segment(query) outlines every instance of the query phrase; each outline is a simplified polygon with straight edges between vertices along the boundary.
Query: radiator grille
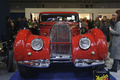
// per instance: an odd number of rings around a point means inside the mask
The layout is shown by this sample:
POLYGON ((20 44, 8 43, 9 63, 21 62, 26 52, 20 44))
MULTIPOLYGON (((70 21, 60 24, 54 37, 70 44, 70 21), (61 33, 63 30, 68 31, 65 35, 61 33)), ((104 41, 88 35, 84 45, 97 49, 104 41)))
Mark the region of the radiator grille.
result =
POLYGON ((54 55, 71 55, 71 31, 69 25, 64 22, 56 22, 52 27, 50 35, 51 43, 51 54, 54 55), (55 44, 52 44, 53 43, 55 44))

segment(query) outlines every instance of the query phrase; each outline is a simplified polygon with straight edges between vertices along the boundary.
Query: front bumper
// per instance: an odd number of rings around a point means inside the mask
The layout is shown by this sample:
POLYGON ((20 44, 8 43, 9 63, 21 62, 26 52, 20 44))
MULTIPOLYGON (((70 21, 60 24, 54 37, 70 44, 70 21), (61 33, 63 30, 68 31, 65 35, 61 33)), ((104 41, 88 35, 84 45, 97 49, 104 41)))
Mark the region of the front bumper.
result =
POLYGON ((88 67, 92 66, 101 65, 105 63, 104 60, 97 60, 85 59, 75 59, 74 64, 76 67, 88 67))
MULTIPOLYGON (((41 59, 39 60, 24 61, 18 61, 18 65, 19 64, 26 66, 33 67, 46 68, 50 66, 50 60, 46 59, 41 59)), ((92 66, 101 65, 105 63, 104 60, 98 60, 84 59, 75 59, 74 64, 76 67, 88 67, 92 66)))
POLYGON ((50 63, 51 62, 47 59, 39 59, 41 60, 37 60, 25 61, 18 61, 18 64, 25 65, 25 66, 34 67, 45 68, 49 67, 50 63))

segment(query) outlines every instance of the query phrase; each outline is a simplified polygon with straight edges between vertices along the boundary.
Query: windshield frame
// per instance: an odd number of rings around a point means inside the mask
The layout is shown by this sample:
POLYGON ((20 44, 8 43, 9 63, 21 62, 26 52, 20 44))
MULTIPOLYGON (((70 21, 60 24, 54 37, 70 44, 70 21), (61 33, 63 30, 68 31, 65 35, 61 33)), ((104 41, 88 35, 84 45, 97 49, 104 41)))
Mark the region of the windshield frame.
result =
MULTIPOLYGON (((78 14, 68 13, 70 14, 60 14, 62 13, 58 14, 51 14, 47 13, 49 14, 40 14, 39 17, 39 21, 42 22, 51 22, 49 21, 42 21, 42 19, 41 19, 43 15, 75 15, 76 19, 75 23, 76 22, 79 22, 79 18, 78 14)), ((75 21, 71 21, 69 22, 74 22, 75 21)), ((55 21, 50 21, 53 22, 55 21)), ((70 21, 66 21, 68 22, 70 21)))

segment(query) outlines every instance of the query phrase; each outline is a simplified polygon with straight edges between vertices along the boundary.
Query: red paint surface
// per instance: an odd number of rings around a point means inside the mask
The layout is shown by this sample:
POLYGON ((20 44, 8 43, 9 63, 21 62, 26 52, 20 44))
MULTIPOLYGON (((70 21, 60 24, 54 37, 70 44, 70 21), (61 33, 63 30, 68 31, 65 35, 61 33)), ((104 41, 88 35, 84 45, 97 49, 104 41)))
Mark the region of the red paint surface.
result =
POLYGON ((21 30, 17 35, 16 40, 15 38, 14 49, 14 56, 16 61, 32 60, 45 59, 49 59, 50 52, 49 51, 49 45, 50 39, 46 37, 42 36, 32 35, 30 31, 26 29, 25 30, 21 30), (40 51, 36 51, 32 49, 31 44, 32 40, 36 38, 38 38, 42 39, 44 44, 43 43, 43 47, 40 51), (28 52, 31 52, 33 54, 30 56, 28 56, 28 52))
MULTIPOLYGON (((16 62, 20 61, 29 60, 48 59, 50 58, 50 44, 56 44, 54 43, 50 43, 50 37, 49 39, 50 31, 53 24, 54 26, 55 22, 41 22, 40 25, 41 23, 40 30, 40 34, 38 35, 32 35, 32 33, 28 30, 26 29, 22 30, 17 34, 14 45, 14 55, 16 62), (43 43, 43 47, 40 51, 36 51, 32 49, 31 44, 32 40, 36 38, 38 38, 42 39, 43 43), (30 56, 28 56, 28 52, 30 52, 33 54, 30 56)), ((105 60, 107 57, 107 43, 105 38, 104 35, 101 30, 95 28, 91 30, 87 33, 83 35, 79 35, 79 29, 78 22, 66 22, 70 27, 71 28, 72 36, 71 35, 72 39, 72 43, 67 43, 57 42, 57 44, 72 44, 72 53, 73 63, 75 59, 88 59, 101 60, 105 60), (86 37, 90 39, 91 43, 91 44, 90 48, 86 50, 82 50, 79 46, 79 41, 82 37, 86 37), (91 52, 94 51, 95 53, 95 55, 92 55, 91 52)), ((54 14, 52 13, 58 14, 65 13, 63 14, 72 13, 70 12, 43 12, 40 14, 45 14, 49 13, 54 14)), ((75 12, 73 12, 73 14, 78 14, 75 12)))
MULTIPOLYGON (((32 35, 30 31, 28 30, 21 30, 18 34, 15 40, 14 49, 14 56, 16 61, 32 60, 43 59, 49 59, 50 53, 50 39, 46 37, 42 36, 40 36, 32 35), (33 39, 36 39, 34 38, 39 38, 43 40, 44 44, 44 47, 39 51, 34 51, 31 46, 31 43, 33 39), (30 56, 28 56, 28 52, 30 52, 33 54, 30 56)), ((107 43, 105 39, 104 34, 98 29, 93 29, 89 31, 88 34, 80 35, 76 36, 72 38, 72 52, 73 61, 73 63, 75 59, 88 59, 101 60, 105 60, 107 57, 107 43), (91 43, 91 45, 89 49, 87 50, 82 50, 79 46, 79 41, 82 37, 86 37, 90 39, 91 43), (95 55, 92 55, 91 52, 94 51, 95 53, 95 55)), ((71 44, 71 43, 65 43, 67 44, 71 44)), ((64 43, 59 43, 62 44, 64 43)), ((52 44, 54 44, 53 42, 52 44)))
MULTIPOLYGON (((56 22, 42 22, 41 21, 40 26, 41 24, 39 33, 41 36, 45 36, 49 37, 50 35, 50 31, 52 27, 56 22)), ((72 33, 72 37, 73 36, 79 35, 79 29, 78 22, 66 22, 70 27, 72 33)))
POLYGON ((95 29, 90 30, 87 34, 81 35, 74 37, 73 36, 72 43, 72 51, 73 63, 75 59, 88 59, 101 60, 105 60, 107 57, 108 52, 107 51, 107 43, 105 38, 104 35, 101 30, 97 29, 93 28, 95 29), (79 41, 82 37, 86 37, 90 39, 91 43, 91 44, 90 48, 86 50, 82 50, 79 46, 79 41), (95 55, 92 55, 91 52, 94 51, 95 53, 95 55))

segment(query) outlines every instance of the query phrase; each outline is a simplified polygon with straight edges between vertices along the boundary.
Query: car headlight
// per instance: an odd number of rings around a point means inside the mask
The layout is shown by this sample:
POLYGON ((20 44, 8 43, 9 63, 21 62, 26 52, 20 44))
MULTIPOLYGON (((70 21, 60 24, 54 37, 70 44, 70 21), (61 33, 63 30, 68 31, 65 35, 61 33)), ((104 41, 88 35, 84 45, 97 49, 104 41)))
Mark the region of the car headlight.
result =
POLYGON ((41 50, 43 47, 43 41, 41 39, 37 38, 36 38, 32 41, 31 45, 34 50, 41 50))
POLYGON ((3 46, 1 42, 0 45, 0 50, 2 50, 3 46))
POLYGON ((91 44, 90 40, 86 37, 84 37, 79 40, 79 44, 80 48, 84 49, 85 50, 89 48, 91 44))

